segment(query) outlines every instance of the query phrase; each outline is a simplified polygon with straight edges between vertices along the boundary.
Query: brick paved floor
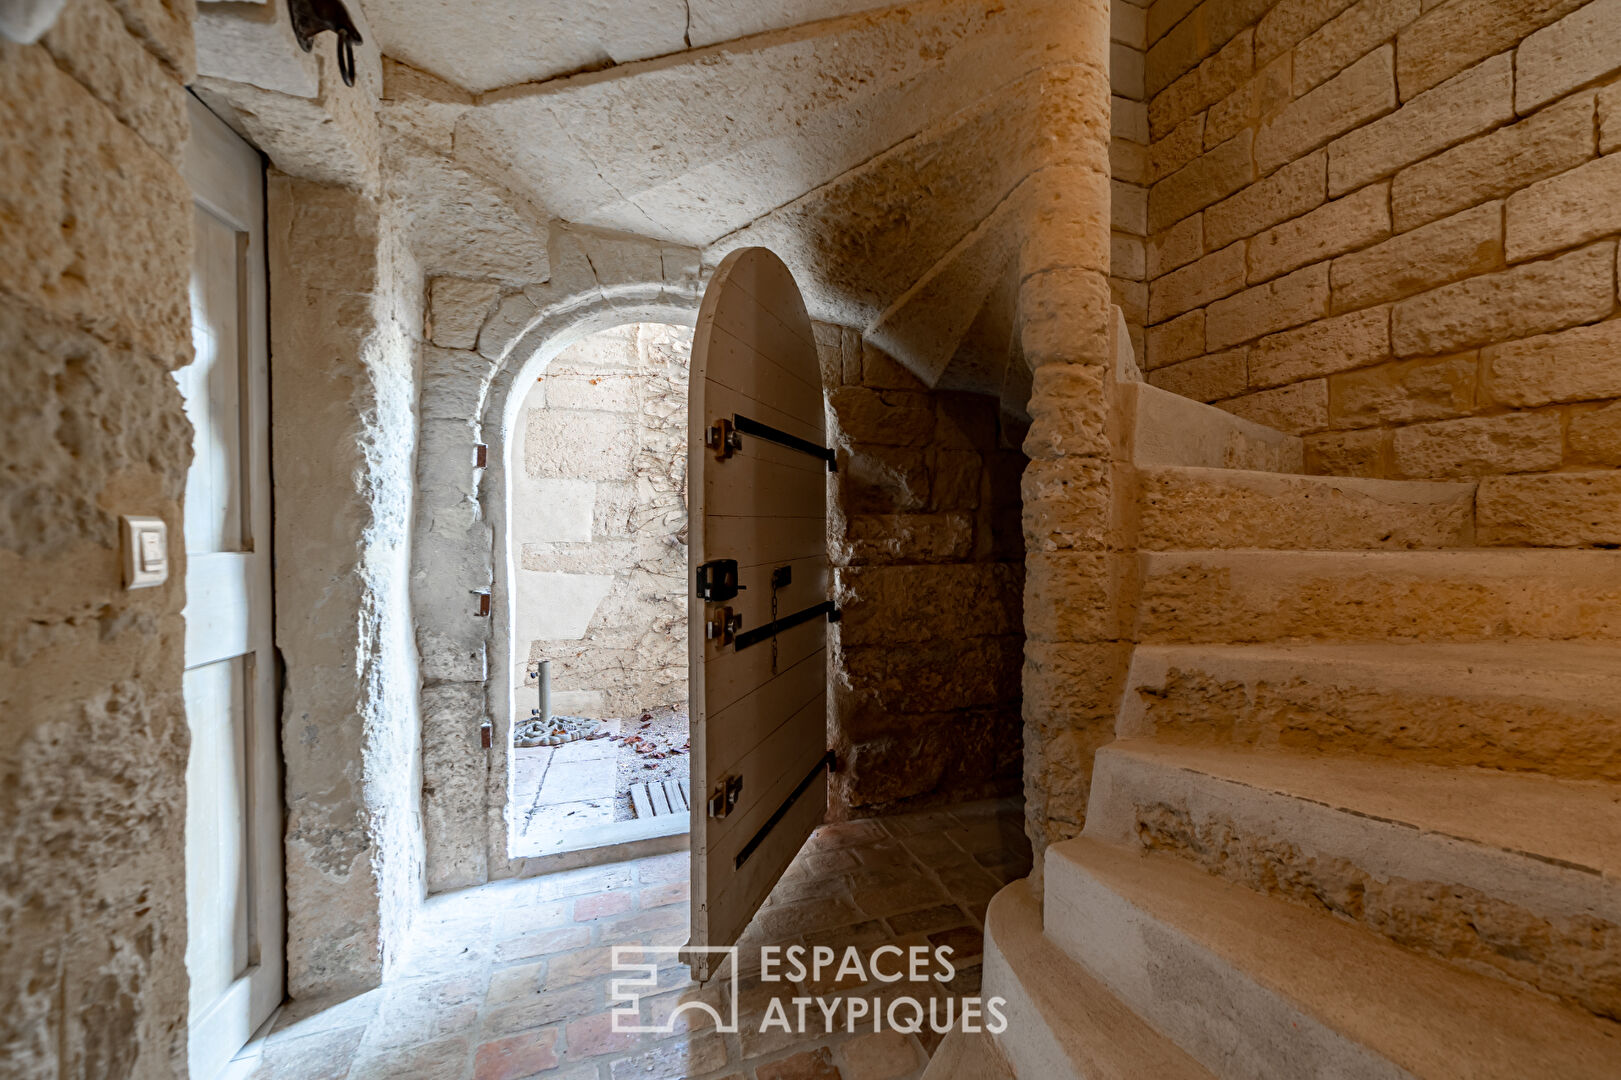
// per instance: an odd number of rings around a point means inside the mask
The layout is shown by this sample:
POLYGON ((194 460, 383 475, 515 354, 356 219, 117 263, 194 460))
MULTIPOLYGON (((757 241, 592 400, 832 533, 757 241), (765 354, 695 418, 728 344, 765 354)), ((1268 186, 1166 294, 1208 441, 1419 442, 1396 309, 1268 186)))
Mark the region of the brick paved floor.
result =
MULTIPOLYGON (((826 825, 813 836, 744 935, 745 958, 764 944, 858 947, 864 957, 881 944, 951 946, 957 974, 949 983, 866 982, 857 977, 766 983, 747 959, 739 982, 741 1031, 718 1034, 704 1015, 683 1011, 673 1034, 628 1035, 611 1030, 609 987, 612 945, 680 945, 687 937, 689 888, 686 852, 496 884, 431 898, 421 915, 405 960, 384 987, 328 1008, 298 1002, 284 1006, 233 1064, 229 1080, 521 1080, 663 1080, 707 1078, 738 1080, 906 1080, 920 1074, 939 1037, 874 1030, 866 1017, 849 1033, 845 1013, 836 1013, 831 1035, 813 1005, 808 1035, 759 1030, 774 997, 794 1019, 793 997, 891 999, 898 994, 944 1001, 978 993, 981 928, 986 903, 1001 884, 1029 873, 1030 856, 1016 805, 981 804, 956 810, 826 825)), ((660 988, 640 1003, 649 1024, 662 1021, 684 1000, 720 1001, 722 986, 697 987, 685 966, 670 960, 659 971, 660 988)))

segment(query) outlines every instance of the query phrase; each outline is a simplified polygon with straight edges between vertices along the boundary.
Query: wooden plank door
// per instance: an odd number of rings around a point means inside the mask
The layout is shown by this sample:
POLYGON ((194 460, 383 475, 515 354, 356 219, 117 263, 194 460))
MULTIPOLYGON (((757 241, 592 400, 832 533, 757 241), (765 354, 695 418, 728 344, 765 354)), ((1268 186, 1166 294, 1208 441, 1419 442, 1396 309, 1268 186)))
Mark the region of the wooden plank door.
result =
POLYGON ((284 968, 281 790, 276 657, 273 650, 266 284, 262 163, 257 153, 195 100, 190 101, 192 130, 184 168, 194 196, 191 295, 194 362, 175 373, 193 430, 194 457, 185 488, 183 533, 187 557, 184 698, 191 738, 187 775, 186 859, 187 865, 190 1076, 197 1080, 213 1080, 282 999, 284 968))
POLYGON ((811 322, 788 267, 765 248, 734 251, 721 263, 704 295, 694 339, 690 388, 690 561, 694 594, 690 607, 691 779, 693 922, 689 959, 700 980, 712 974, 714 957, 699 948, 733 945, 826 810, 826 626, 831 611, 826 536, 827 452, 823 393, 811 322))

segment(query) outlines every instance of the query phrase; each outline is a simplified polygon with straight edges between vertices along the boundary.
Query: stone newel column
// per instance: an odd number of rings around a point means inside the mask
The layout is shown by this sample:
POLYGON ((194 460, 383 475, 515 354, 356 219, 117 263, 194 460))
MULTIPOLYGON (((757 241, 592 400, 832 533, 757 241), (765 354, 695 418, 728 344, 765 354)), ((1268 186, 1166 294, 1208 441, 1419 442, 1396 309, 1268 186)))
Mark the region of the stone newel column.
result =
POLYGON ((1048 843, 1080 832, 1094 750, 1112 737, 1115 691, 1130 648, 1117 639, 1115 555, 1110 552, 1112 485, 1107 401, 1111 376, 1109 265, 1109 11, 1105 0, 1087 0, 1067 6, 1041 100, 1041 128, 1048 136, 1047 153, 1028 182, 1032 190, 1020 248, 1020 339, 1025 359, 1035 373, 1029 411, 1034 421, 1023 449, 1032 461, 1022 481, 1026 551, 1024 705, 1026 827, 1039 855, 1048 843))

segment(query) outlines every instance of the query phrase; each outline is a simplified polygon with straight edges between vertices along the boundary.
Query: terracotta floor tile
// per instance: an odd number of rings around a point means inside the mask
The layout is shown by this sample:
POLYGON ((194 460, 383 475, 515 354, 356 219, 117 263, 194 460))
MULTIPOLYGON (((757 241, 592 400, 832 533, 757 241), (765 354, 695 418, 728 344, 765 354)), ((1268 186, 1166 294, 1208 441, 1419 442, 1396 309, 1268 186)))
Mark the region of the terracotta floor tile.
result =
POLYGON ((905 935, 922 932, 926 933, 969 923, 969 917, 956 904, 945 904, 888 916, 884 920, 895 935, 905 935))
POLYGON ((649 1026, 670 1027, 670 1035, 687 1035, 713 1030, 716 1024, 715 1016, 706 1010, 693 1007, 697 1003, 707 1004, 723 1019, 727 1017, 728 1005, 719 987, 699 987, 695 986, 643 999, 643 1018, 649 1026))
POLYGON ((636 874, 639 885, 662 884, 689 880, 691 864, 691 856, 684 852, 652 857, 638 861, 636 874))
POLYGON ((576 922, 585 922, 630 911, 635 902, 635 897, 630 890, 619 890, 588 895, 580 897, 574 901, 573 917, 576 922))
POLYGON ((690 899, 690 884, 684 880, 668 884, 644 887, 639 894, 640 907, 645 910, 672 904, 686 904, 690 899))
POLYGON ((644 1037, 638 1033, 615 1031, 613 1012, 609 1011, 569 1021, 564 1028, 564 1045, 567 1058, 573 1061, 623 1054, 641 1047, 644 1037))
POLYGON ((559 927, 571 921, 573 904, 572 900, 556 900, 547 902, 524 904, 503 912, 497 917, 494 930, 498 938, 507 938, 521 935, 537 930, 559 927))
POLYGON ((757 1080, 842 1080, 842 1072, 833 1064, 831 1051, 825 1047, 819 1047, 813 1050, 801 1052, 786 1058, 760 1065, 756 1069, 757 1080))
POLYGON ((865 916, 847 901, 829 898, 825 898, 772 906, 760 912, 759 921, 773 939, 840 926, 854 925, 865 920, 865 916))
POLYGON ((705 1035, 692 1039, 678 1038, 658 1044, 652 1050, 616 1061, 611 1068, 612 1080, 690 1080, 725 1068, 728 1062, 728 1052, 723 1038, 717 1035, 705 1035))
POLYGON ((930 944, 936 947, 948 947, 952 949, 950 956, 951 961, 960 967, 969 961, 977 961, 983 952, 983 935, 981 931, 968 927, 958 927, 930 933, 928 937, 930 944))
POLYGON ((802 935, 803 944, 813 947, 819 945, 831 946, 841 950, 852 946, 864 949, 886 943, 894 937, 881 920, 871 919, 858 922, 852 925, 839 926, 802 935))
POLYGON ((345 1080, 460 1080, 470 1074, 473 1055, 468 1038, 456 1036, 402 1050, 393 1050, 369 1053, 363 1047, 345 1080))
POLYGON ((825 852, 886 839, 889 835, 879 821, 869 819, 824 825, 816 830, 806 844, 806 849, 812 852, 825 852))
POLYGON ((837 1054, 844 1080, 898 1080, 918 1070, 926 1059, 909 1035, 887 1031, 857 1036, 840 1044, 837 1054))
POLYGON ((556 1049, 558 1034, 557 1029, 545 1029, 541 1031, 521 1034, 487 1042, 480 1046, 475 1054, 473 1075, 475 1080, 523 1080, 545 1070, 553 1069, 559 1064, 556 1049))
POLYGON ((494 963, 504 964, 578 949, 590 945, 591 932, 588 927, 572 926, 537 930, 515 936, 497 944, 494 955, 494 963))
POLYGON ((551 957, 547 962, 547 968, 543 981, 543 988, 548 991, 593 978, 610 974, 613 970, 614 954, 612 948, 604 945, 598 945, 551 957))
POLYGON ((540 993, 544 977, 545 965, 544 960, 495 969, 491 975, 485 999, 487 1006, 498 1006, 524 1000, 540 993))
POLYGON ((531 1030, 605 1008, 608 1003, 608 992, 604 984, 593 983, 560 990, 537 991, 502 1007, 488 1009, 483 1019, 482 1030, 486 1038, 531 1030))
POLYGON ((674 907, 664 906, 653 910, 618 916, 604 921, 600 925, 599 941, 604 944, 635 941, 656 931, 677 927, 686 928, 689 924, 689 917, 686 911, 674 907))
POLYGON ((819 875, 839 873, 854 869, 861 864, 856 852, 845 850, 824 852, 802 852, 796 864, 805 866, 805 873, 809 875, 819 875))
POLYGON ((685 852, 531 878, 510 879, 428 900, 400 966, 383 988, 346 1000, 287 1004, 268 1026, 255 1080, 601 1080, 914 1080, 940 1039, 926 1028, 914 1035, 872 1030, 871 1013, 851 1030, 842 1003, 829 1028, 815 1004, 806 1009, 806 1031, 758 1030, 768 1004, 777 999, 791 1022, 798 1018, 793 998, 835 992, 886 1007, 904 996, 940 1008, 980 989, 983 906, 1005 881, 1029 871, 1020 811, 989 803, 956 811, 830 825, 820 828, 741 938, 740 1032, 718 1033, 709 1014, 675 1009, 684 1001, 704 1000, 730 1019, 727 982, 697 988, 674 948, 687 938, 690 858, 685 852), (874 982, 870 968, 841 982, 835 972, 846 947, 856 947, 865 965, 878 945, 951 945, 958 971, 949 983, 874 982), (670 1031, 631 1034, 612 1031, 610 990, 616 944, 632 960, 657 964, 657 982, 641 998, 642 1021, 656 1028, 676 1014, 670 1031), (833 948, 835 966, 820 979, 764 984, 757 977, 760 945, 833 948))

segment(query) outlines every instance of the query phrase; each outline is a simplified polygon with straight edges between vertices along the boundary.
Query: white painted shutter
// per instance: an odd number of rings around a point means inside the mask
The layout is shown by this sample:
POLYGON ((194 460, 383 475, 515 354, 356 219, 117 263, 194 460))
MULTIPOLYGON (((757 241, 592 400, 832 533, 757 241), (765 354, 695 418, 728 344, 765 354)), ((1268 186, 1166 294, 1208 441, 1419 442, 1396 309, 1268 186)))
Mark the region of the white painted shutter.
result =
MULTIPOLYGON (((826 810, 826 648, 830 590, 826 540, 827 444, 820 370, 809 316, 788 268, 766 248, 746 248, 726 256, 705 293, 693 342, 690 400, 690 526, 692 761, 693 946, 726 946, 735 942, 826 810), (713 603, 698 595, 702 568, 735 559, 738 593, 713 603), (734 634, 715 632, 728 614, 741 621, 734 634), (734 448, 718 449, 716 434, 730 429, 734 448), (790 580, 773 592, 773 572, 785 567, 790 580), (729 782, 736 798, 718 815, 729 782)), ((708 977, 714 957, 695 948, 690 958, 698 978, 708 977)))
POLYGON ((186 965, 190 979, 189 1048, 190 1077, 213 1080, 282 1000, 284 963, 283 819, 277 661, 273 643, 267 302, 262 164, 256 152, 193 98, 189 100, 191 131, 183 166, 195 199, 191 291, 194 362, 175 372, 194 431, 194 455, 185 490, 183 537, 186 551, 185 666, 183 689, 191 742, 187 773, 186 867, 188 904, 186 965))

